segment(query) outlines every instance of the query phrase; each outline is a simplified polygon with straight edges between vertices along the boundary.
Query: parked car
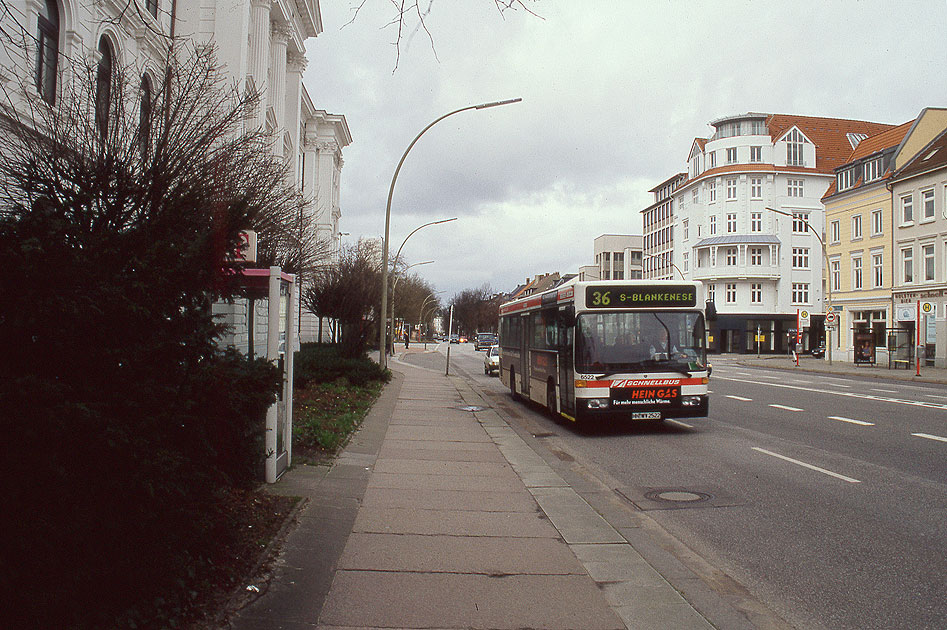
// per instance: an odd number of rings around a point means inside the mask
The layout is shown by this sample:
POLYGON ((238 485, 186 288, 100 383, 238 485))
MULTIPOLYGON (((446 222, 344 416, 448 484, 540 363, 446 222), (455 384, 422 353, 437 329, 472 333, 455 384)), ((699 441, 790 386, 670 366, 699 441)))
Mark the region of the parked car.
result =
POLYGON ((825 355, 826 349, 825 345, 820 345, 809 352, 814 357, 819 358, 823 358, 825 355))
POLYGON ((475 350, 479 351, 494 345, 498 344, 498 336, 492 333, 478 333, 475 338, 474 342, 475 350))
POLYGON ((449 343, 451 344, 455 344, 460 343, 460 336, 457 334, 451 334, 449 339, 449 343))
POLYGON ((499 374, 499 345, 490 345, 487 349, 484 359, 484 372, 486 375, 495 374, 499 374))

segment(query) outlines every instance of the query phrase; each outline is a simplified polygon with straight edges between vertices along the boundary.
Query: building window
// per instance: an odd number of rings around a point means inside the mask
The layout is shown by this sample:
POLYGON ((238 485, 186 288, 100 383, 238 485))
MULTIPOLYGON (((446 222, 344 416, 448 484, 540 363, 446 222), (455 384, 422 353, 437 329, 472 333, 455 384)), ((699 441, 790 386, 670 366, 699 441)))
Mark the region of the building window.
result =
POLYGON ((795 269, 809 269, 809 248, 792 248, 792 267, 795 269))
POLYGON ((751 286, 751 303, 758 304, 762 303, 762 284, 758 283, 752 283, 751 286))
POLYGON ((750 146, 750 162, 758 163, 762 161, 762 146, 750 146))
POLYGON ((689 269, 689 253, 685 251, 682 255, 683 269, 684 272, 687 272, 689 269))
POLYGON ((854 168, 850 167, 838 172, 837 177, 837 188, 839 192, 852 188, 854 185, 854 168))
POLYGON ((872 283, 873 288, 882 288, 884 280, 883 263, 883 253, 872 253, 872 283))
POLYGON ((726 286, 726 295, 725 299, 726 303, 731 304, 736 303, 737 299, 737 285, 729 283, 726 286))
POLYGON ((111 45, 104 35, 100 40, 98 50, 100 56, 96 72, 95 118, 100 135, 104 138, 108 135, 109 113, 111 102, 112 81, 114 69, 113 63, 114 59, 111 45))
POLYGON ((901 250, 902 258, 902 278, 904 283, 913 283, 913 248, 906 248, 901 250))
POLYGON ((618 280, 624 279, 624 252, 613 252, 613 279, 618 280))
POLYGON ((716 234, 716 216, 709 216, 709 234, 712 236, 716 234))
POLYGON ((699 193, 699 189, 700 188, 696 187, 692 190, 692 202, 694 205, 698 204, 700 199, 699 193))
POLYGON ((726 248, 726 265, 731 266, 737 265, 737 248, 726 248))
POLYGON ((875 236, 883 234, 883 213, 881 209, 876 210, 872 211, 872 236, 875 236))
POLYGON ((792 228, 793 232, 799 234, 807 232, 807 218, 805 214, 799 213, 793 213, 793 221, 792 228))
POLYGON ((737 199, 737 182, 736 178, 726 179, 726 192, 728 200, 733 200, 737 199))
POLYGON ((852 290, 859 290, 863 288, 863 272, 862 259, 861 255, 852 257, 852 290))
POLYGON ((763 248, 750 248, 750 262, 751 266, 761 266, 762 264, 763 248))
POLYGON ((683 234, 683 240, 686 241, 689 239, 689 220, 683 220, 682 222, 683 234))
POLYGON ((933 220, 935 217, 935 198, 933 189, 929 189, 921 192, 921 196, 923 220, 933 220))
POLYGON ((901 201, 901 223, 912 223, 914 219, 913 216, 913 195, 901 196, 900 203, 901 201))
POLYGON ((762 232, 762 213, 755 212, 751 214, 751 232, 762 232))
POLYGON ((830 223, 830 243, 840 243, 840 221, 835 220, 830 223))
POLYGON ((727 213, 727 233, 733 233, 737 232, 737 215, 734 213, 727 213))
POLYGON ((611 253, 609 252, 605 252, 602 254, 603 258, 603 263, 601 275, 603 280, 607 280, 611 279, 610 273, 611 271, 610 257, 611 253))
POLYGON ((798 129, 793 129, 786 138, 787 154, 787 165, 794 166, 805 166, 804 153, 804 138, 798 129))
POLYGON ((864 164, 864 181, 869 182, 880 178, 882 173, 882 158, 878 157, 869 161, 864 164))
POLYGON ((792 303, 801 305, 804 304, 808 304, 809 300, 809 283, 792 283, 792 303))
POLYGON ((60 28, 58 7, 55 0, 47 0, 40 9, 38 17, 38 40, 37 59, 35 77, 35 84, 37 91, 42 99, 51 105, 55 104, 58 65, 60 28))
POLYGON ((728 164, 732 164, 737 163, 737 148, 726 148, 726 159, 728 164))
POLYGON ((862 222, 862 218, 861 214, 857 214, 852 217, 852 234, 851 236, 852 240, 857 240, 863 238, 862 222))
POLYGON ((152 84, 150 79, 147 75, 142 77, 140 92, 140 102, 138 138, 139 148, 143 160, 147 159, 150 148, 150 140, 152 117, 152 84))
POLYGON ((714 168, 716 165, 716 153, 715 151, 711 151, 708 156, 709 158, 709 168, 714 168))
POLYGON ((708 183, 709 195, 709 203, 714 203, 716 200, 716 180, 712 180, 708 183))
POLYGON ((707 299, 711 302, 715 302, 715 284, 707 284, 707 299))
POLYGON ((787 195, 790 197, 804 197, 804 179, 793 179, 791 178, 787 180, 787 195))
POLYGON ((924 266, 924 280, 928 282, 934 281, 935 274, 934 253, 934 245, 932 244, 922 245, 922 250, 924 266))
POLYGON ((840 291, 841 287, 840 282, 840 262, 837 258, 830 261, 830 278, 831 286, 833 291, 840 291))
POLYGON ((752 199, 762 199, 762 178, 758 177, 750 178, 750 195, 752 199))

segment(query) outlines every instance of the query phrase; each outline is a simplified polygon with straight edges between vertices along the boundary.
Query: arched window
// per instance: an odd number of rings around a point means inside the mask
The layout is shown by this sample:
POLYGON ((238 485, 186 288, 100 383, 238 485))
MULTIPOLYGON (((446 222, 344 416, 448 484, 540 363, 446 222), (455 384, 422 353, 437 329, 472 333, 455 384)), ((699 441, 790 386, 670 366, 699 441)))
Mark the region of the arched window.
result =
POLYGON ((38 17, 38 49, 35 79, 36 87, 40 97, 51 105, 55 104, 59 47, 59 40, 60 24, 58 7, 55 0, 47 0, 40 9, 38 17))
POLYGON ((104 138, 107 134, 109 110, 111 103, 112 78, 114 62, 112 46, 104 35, 100 40, 98 48, 100 55, 96 76, 96 122, 100 133, 104 138))
POLYGON ((153 93, 151 81, 149 75, 144 75, 141 82, 140 97, 139 142, 139 147, 142 155, 142 159, 147 159, 150 148, 150 138, 152 118, 152 93, 153 93))

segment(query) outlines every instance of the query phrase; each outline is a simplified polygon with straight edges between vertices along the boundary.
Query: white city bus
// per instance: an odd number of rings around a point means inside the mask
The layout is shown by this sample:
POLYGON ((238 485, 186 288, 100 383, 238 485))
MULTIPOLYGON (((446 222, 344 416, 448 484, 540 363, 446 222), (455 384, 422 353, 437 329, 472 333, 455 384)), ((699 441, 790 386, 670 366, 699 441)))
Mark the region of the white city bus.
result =
MULTIPOLYGON (((550 412, 576 422, 598 417, 639 420, 708 416, 708 366, 706 353, 705 313, 699 302, 700 283, 640 280, 620 281, 572 281, 549 291, 508 302, 500 306, 500 377, 515 399, 521 396, 547 406, 550 412)), ((707 319, 716 318, 713 303, 707 303, 707 319)))

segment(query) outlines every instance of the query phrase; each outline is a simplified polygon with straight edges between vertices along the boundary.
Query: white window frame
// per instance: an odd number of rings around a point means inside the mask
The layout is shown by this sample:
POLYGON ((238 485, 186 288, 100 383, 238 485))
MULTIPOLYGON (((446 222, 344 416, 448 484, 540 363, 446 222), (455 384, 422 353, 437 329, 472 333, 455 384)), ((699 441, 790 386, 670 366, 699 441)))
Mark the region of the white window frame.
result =
POLYGON ((754 304, 762 304, 762 283, 751 283, 751 296, 750 301, 754 304))
POLYGON ((792 248, 792 268, 798 270, 804 270, 809 269, 809 248, 803 248, 792 248))
POLYGON ((735 247, 727 247, 725 257, 727 267, 728 266, 736 266, 738 263, 738 249, 735 247))
POLYGON ((737 301, 737 285, 734 283, 728 283, 724 286, 726 286, 725 300, 727 304, 735 304, 737 301))
POLYGON ((716 216, 712 214, 709 218, 709 234, 712 236, 716 235, 716 216))
POLYGON ((913 263, 913 247, 901 248, 902 274, 902 280, 904 284, 910 284, 914 282, 913 263))
POLYGON ((713 179, 708 182, 708 192, 709 198, 708 203, 716 203, 716 179, 713 179))
POLYGON ((860 290, 864 288, 863 259, 861 253, 852 255, 851 261, 852 267, 852 290, 860 290))
POLYGON ((762 199, 763 177, 754 177, 750 179, 750 198, 755 200, 762 199))
POLYGON ((923 262, 924 276, 924 282, 933 282, 935 278, 935 247, 933 243, 926 243, 921 245, 921 250, 923 262))
POLYGON ((913 194, 903 195, 900 198, 900 211, 901 223, 902 225, 913 224, 914 220, 913 207, 913 194))
POLYGON ((862 216, 860 213, 852 216, 852 229, 851 240, 861 240, 863 237, 863 233, 862 216))
POLYGON ((751 232, 757 233, 762 232, 762 212, 752 212, 751 215, 751 232))
POLYGON ((726 181, 726 190, 727 200, 737 200, 737 178, 728 178, 726 181))
POLYGON ((727 213, 727 233, 737 233, 737 213, 727 213))
POLYGON ((878 236, 883 234, 883 209, 876 209, 871 212, 872 222, 872 236, 878 236))
POLYGON ((883 252, 871 252, 872 268, 872 288, 882 288, 884 283, 884 260, 883 252))
POLYGON ((922 214, 921 221, 925 222, 934 220, 936 216, 935 209, 935 196, 933 187, 920 191, 920 195, 922 214))
POLYGON ((792 304, 797 305, 804 305, 809 303, 809 283, 792 283, 792 293, 791 291, 792 304))
POLYGON ((762 146, 750 146, 750 157, 749 161, 752 163, 762 163, 762 146))
POLYGON ((830 243, 835 244, 840 243, 840 220, 834 220, 830 222, 830 233, 829 237, 830 243))
POLYGON ((793 129, 786 137, 787 158, 785 163, 789 166, 805 166, 805 154, 804 149, 805 139, 801 132, 797 129, 793 129))
POLYGON ((738 162, 738 152, 736 147, 726 148, 726 156, 727 164, 734 164, 738 162))
POLYGON ((750 255, 750 266, 762 266, 763 252, 763 248, 759 247, 755 247, 749 249, 750 255))
POLYGON ((840 258, 834 258, 829 261, 830 271, 830 280, 833 291, 841 291, 840 276, 840 258))
POLYGON ((804 197, 804 179, 792 178, 787 178, 787 196, 790 197, 799 198, 804 197))
POLYGON ((804 234, 808 232, 808 218, 806 213, 794 212, 792 215, 792 231, 796 234, 804 234))

